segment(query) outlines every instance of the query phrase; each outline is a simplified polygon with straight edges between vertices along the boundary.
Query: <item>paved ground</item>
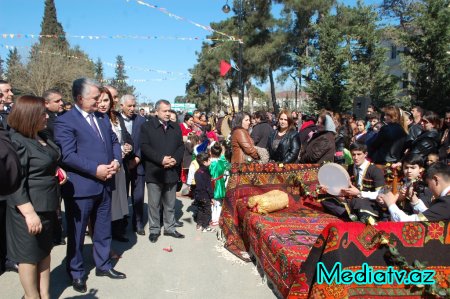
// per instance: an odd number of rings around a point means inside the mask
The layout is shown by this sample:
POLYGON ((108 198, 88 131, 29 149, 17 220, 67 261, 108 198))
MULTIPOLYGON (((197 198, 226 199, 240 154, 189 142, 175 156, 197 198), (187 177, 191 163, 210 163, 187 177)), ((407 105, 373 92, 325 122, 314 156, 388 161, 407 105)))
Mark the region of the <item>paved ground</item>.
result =
MULTIPOLYGON (((177 201, 177 215, 184 223, 184 227, 177 229, 187 237, 180 240, 169 237, 161 236, 156 244, 152 244, 148 239, 148 230, 145 237, 135 235, 129 230, 128 235, 130 243, 120 243, 113 241, 113 250, 122 253, 122 257, 114 268, 127 274, 127 280, 114 280, 104 277, 96 277, 91 251, 92 246, 88 237, 84 252, 86 265, 89 272, 89 277, 87 281, 88 293, 82 294, 75 292, 72 288, 65 270, 65 254, 66 246, 57 246, 52 250, 51 298, 183 298, 275 298, 274 294, 267 285, 263 283, 253 264, 243 264, 220 246, 214 233, 203 233, 195 230, 195 224, 192 220, 191 199, 179 197, 177 201), (167 252, 162 249, 172 246, 173 252, 167 252)), ((6 273, 0 276, 0 282, 1 298, 21 298, 23 292, 17 274, 13 273, 6 273)))

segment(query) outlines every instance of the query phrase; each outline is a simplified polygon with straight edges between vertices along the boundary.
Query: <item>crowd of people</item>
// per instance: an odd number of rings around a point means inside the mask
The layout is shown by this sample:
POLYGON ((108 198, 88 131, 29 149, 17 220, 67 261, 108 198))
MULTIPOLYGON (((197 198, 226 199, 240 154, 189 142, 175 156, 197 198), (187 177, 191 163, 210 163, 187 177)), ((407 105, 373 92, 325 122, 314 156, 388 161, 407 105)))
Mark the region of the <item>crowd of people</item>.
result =
MULTIPOLYGON (((138 110, 136 98, 132 94, 119 95, 114 86, 102 86, 93 80, 81 77, 73 82, 72 103, 64 103, 62 94, 56 89, 47 90, 41 97, 25 95, 14 100, 11 83, 0 80, 0 237, 1 271, 18 271, 26 298, 49 298, 50 278, 50 253, 54 245, 67 245, 66 269, 75 291, 87 292, 85 267, 82 254, 86 233, 92 238, 96 275, 125 280, 126 275, 114 269, 110 261, 118 256, 111 248, 112 240, 128 243, 127 230, 129 224, 136 235, 145 236, 145 219, 148 214, 149 239, 151 243, 157 242, 163 228, 163 235, 181 239, 186 237, 176 230, 184 224, 175 217, 176 191, 192 198, 195 211, 196 230, 213 233, 219 221, 231 165, 242 163, 299 163, 320 164, 332 161, 347 167, 351 182, 336 196, 325 196, 321 203, 326 211, 349 221, 366 221, 370 216, 382 221, 429 221, 450 219, 450 110, 442 120, 437 113, 414 106, 410 112, 391 105, 378 111, 371 105, 364 119, 356 119, 352 115, 323 110, 316 115, 307 115, 296 111, 282 110, 277 114, 260 110, 251 115, 243 111, 230 115, 222 111, 209 115, 200 111, 182 113, 171 110, 170 101, 159 100, 149 115, 143 108, 138 110), (403 182, 398 190, 386 190, 386 172, 401 167, 403 182), (62 226, 61 199, 64 203, 66 226, 62 226), (148 211, 144 210, 145 189, 148 193, 148 211), (132 206, 131 216, 128 207, 129 199, 132 206)), ((327 194, 327 187, 322 187, 322 193, 327 194)))

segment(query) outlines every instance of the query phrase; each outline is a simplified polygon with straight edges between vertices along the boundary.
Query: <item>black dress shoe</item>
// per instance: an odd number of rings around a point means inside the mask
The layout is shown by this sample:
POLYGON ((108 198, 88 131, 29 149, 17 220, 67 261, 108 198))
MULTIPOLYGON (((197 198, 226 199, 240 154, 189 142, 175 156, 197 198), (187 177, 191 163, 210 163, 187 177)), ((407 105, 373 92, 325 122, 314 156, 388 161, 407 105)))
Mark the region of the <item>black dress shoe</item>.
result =
POLYGON ((113 234, 112 239, 117 241, 120 242, 125 242, 123 243, 129 242, 129 239, 122 235, 114 235, 113 234))
POLYGON ((87 292, 87 290, 86 281, 82 278, 78 278, 80 279, 73 279, 72 284, 74 290, 78 292, 83 293, 87 292))
POLYGON ((126 277, 127 276, 123 273, 117 271, 112 268, 111 269, 103 271, 101 270, 96 270, 96 276, 106 276, 112 279, 125 279, 126 277))
POLYGON ((150 233, 149 238, 150 242, 152 243, 156 243, 160 235, 161 234, 150 233))
POLYGON ((14 272, 18 273, 19 267, 18 263, 15 262, 10 260, 6 260, 5 265, 5 272, 14 272))
POLYGON ((185 238, 185 236, 184 235, 180 233, 175 230, 172 232, 164 231, 164 235, 166 236, 170 236, 176 238, 185 238))
POLYGON ((64 239, 60 239, 62 240, 54 240, 53 242, 54 246, 65 245, 66 245, 66 243, 64 239))
POLYGON ((184 225, 184 223, 180 221, 175 221, 174 227, 183 227, 184 225))

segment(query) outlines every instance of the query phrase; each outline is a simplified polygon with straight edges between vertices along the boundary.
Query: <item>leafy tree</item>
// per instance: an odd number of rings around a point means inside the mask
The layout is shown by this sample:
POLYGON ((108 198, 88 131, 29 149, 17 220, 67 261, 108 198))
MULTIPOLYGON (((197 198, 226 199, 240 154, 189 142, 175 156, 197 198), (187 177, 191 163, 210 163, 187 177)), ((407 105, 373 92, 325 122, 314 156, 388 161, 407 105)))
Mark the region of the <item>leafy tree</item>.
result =
POLYGON ((78 48, 67 50, 66 55, 62 55, 51 51, 54 45, 45 44, 43 45, 37 45, 32 48, 29 61, 12 81, 15 86, 24 92, 40 96, 46 90, 52 88, 56 88, 62 92, 66 99, 71 99, 71 94, 72 82, 76 79, 82 77, 94 77, 93 64, 88 58, 87 55, 78 48))
POLYGON ((17 48, 13 48, 15 49, 9 50, 8 55, 6 61, 7 67, 6 76, 7 80, 13 83, 14 88, 18 88, 20 87, 16 86, 15 82, 23 76, 24 71, 24 67, 21 61, 21 58, 19 53, 18 52, 17 48))
POLYGON ((65 33, 61 24, 58 22, 56 8, 53 0, 45 0, 44 15, 41 24, 41 31, 40 35, 49 35, 55 37, 40 37, 40 44, 47 44, 57 49, 62 50, 67 50, 69 46, 65 36, 65 33))
POLYGON ((406 69, 412 73, 414 80, 411 85, 410 90, 413 96, 414 104, 418 104, 429 110, 437 111, 442 111, 443 106, 446 102, 448 109, 450 101, 450 56, 448 53, 450 41, 450 4, 449 0, 424 0, 416 2, 416 10, 409 13, 410 21, 406 27, 400 31, 400 41, 406 48, 403 54, 406 69))
POLYGON ((135 91, 135 87, 131 85, 128 85, 127 81, 128 77, 126 74, 125 67, 125 63, 122 56, 118 55, 116 58, 115 77, 112 81, 111 84, 116 87, 118 92, 120 96, 127 94, 133 94, 135 91))
POLYGON ((95 64, 95 78, 98 82, 102 82, 104 81, 103 68, 103 64, 100 58, 98 58, 97 62, 95 64))
POLYGON ((0 55, 0 79, 4 80, 5 78, 5 72, 3 66, 4 61, 1 57, 0 55))
POLYGON ((322 16, 321 21, 318 25, 316 31, 317 36, 313 43, 318 52, 318 56, 314 57, 315 64, 310 75, 307 90, 311 95, 313 102, 317 109, 325 108, 335 111, 340 111, 348 109, 352 106, 348 99, 346 83, 348 68, 348 56, 345 50, 341 45, 344 41, 342 33, 342 27, 340 18, 337 11, 336 15, 326 15, 322 16))

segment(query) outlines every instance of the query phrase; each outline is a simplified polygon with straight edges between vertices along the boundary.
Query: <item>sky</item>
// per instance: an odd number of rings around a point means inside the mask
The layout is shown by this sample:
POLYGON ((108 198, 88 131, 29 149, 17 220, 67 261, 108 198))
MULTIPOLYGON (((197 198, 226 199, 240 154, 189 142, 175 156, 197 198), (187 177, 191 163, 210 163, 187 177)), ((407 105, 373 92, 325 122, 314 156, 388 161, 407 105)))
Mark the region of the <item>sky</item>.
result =
MULTIPOLYGON (((142 2, 162 8, 168 13, 141 4, 135 0, 54 0, 57 11, 57 17, 64 29, 71 46, 79 45, 95 62, 99 57, 103 63, 105 79, 114 77, 114 65, 117 55, 123 56, 130 84, 135 86, 141 102, 155 102, 160 99, 166 99, 172 102, 176 96, 184 96, 185 86, 189 79, 189 69, 196 65, 197 57, 196 52, 200 52, 202 43, 210 32, 198 25, 208 26, 212 22, 220 22, 233 14, 224 14, 221 9, 227 0, 142 0, 142 2), (130 36, 151 36, 151 39, 133 38, 130 36), (95 39, 87 36, 104 36, 107 38, 95 39), (126 38, 114 38, 118 35, 127 36, 126 38)), ((38 38, 26 38, 22 35, 39 34, 44 8, 44 0, 0 0, 1 13, 0 24, 0 57, 5 61, 10 47, 17 47, 22 57, 27 57, 31 45, 38 42, 38 38)), ((357 1, 349 0, 343 2, 350 5, 357 1)), ((229 0, 230 6, 233 1, 229 0)))

